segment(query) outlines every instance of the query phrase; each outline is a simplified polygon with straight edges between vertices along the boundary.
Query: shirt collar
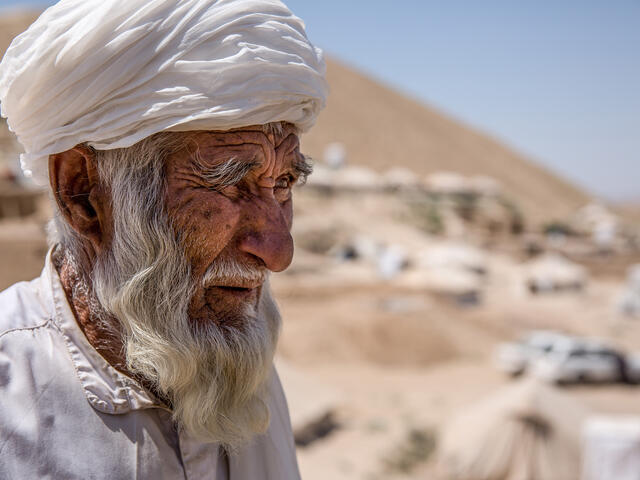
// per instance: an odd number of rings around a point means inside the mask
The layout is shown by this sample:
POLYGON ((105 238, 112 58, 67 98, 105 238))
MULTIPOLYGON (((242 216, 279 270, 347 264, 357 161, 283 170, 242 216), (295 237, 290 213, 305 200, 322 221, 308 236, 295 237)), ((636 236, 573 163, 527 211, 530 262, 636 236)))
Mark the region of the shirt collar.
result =
POLYGON ((88 402, 98 411, 110 414, 123 414, 131 411, 162 406, 134 380, 115 369, 101 356, 89 342, 80 328, 71 309, 62 286, 60 278, 51 258, 52 248, 47 255, 44 269, 40 278, 45 291, 51 292, 55 324, 63 336, 78 378, 81 384, 88 402))

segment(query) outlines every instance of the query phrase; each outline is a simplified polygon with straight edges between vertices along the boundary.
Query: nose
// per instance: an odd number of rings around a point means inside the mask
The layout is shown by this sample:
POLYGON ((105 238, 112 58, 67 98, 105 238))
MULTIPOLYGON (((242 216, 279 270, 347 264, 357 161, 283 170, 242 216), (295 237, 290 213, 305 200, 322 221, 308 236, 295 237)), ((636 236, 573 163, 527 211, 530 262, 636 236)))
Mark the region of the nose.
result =
POLYGON ((271 271, 278 272, 285 270, 291 263, 293 255, 293 240, 290 233, 290 225, 280 205, 276 201, 268 202, 257 202, 246 217, 246 224, 241 237, 239 245, 240 250, 257 258, 271 271))

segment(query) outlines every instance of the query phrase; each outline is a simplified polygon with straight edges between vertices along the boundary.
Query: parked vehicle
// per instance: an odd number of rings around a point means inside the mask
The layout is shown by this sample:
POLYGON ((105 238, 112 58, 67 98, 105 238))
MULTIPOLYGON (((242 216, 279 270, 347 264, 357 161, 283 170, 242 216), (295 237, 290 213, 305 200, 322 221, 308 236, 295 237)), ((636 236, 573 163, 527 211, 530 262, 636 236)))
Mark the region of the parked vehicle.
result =
POLYGON ((532 361, 552 351, 565 351, 574 340, 570 336, 553 331, 539 330, 529 333, 516 342, 503 343, 498 346, 494 358, 495 363, 498 369, 508 374, 515 376, 522 374, 527 370, 532 361))
POLYGON ((510 375, 515 376, 528 372, 536 376, 554 383, 593 382, 627 382, 640 383, 640 355, 626 357, 623 353, 599 340, 576 337, 552 331, 540 330, 528 333, 520 341, 500 344, 496 350, 494 360, 498 369, 510 375))
POLYGON ((531 365, 531 371, 533 375, 555 383, 594 382, 610 382, 627 381, 626 362, 624 355, 612 348, 598 341, 577 339, 563 350, 553 350, 535 359, 531 365))

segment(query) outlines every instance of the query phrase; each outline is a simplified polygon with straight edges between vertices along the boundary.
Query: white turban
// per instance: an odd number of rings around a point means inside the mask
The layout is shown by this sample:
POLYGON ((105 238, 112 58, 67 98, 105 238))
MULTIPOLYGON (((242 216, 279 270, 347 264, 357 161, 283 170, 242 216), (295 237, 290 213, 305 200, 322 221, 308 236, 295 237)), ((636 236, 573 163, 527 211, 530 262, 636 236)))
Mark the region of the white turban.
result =
POLYGON ((45 11, 28 29, 13 41, 0 64, 0 103, 2 115, 25 149, 20 161, 25 174, 42 184, 47 183, 47 155, 64 151, 84 142, 98 149, 127 147, 159 131, 221 130, 285 120, 305 131, 312 126, 318 113, 325 105, 327 90, 322 52, 307 40, 303 22, 277 0, 63 0, 45 11))

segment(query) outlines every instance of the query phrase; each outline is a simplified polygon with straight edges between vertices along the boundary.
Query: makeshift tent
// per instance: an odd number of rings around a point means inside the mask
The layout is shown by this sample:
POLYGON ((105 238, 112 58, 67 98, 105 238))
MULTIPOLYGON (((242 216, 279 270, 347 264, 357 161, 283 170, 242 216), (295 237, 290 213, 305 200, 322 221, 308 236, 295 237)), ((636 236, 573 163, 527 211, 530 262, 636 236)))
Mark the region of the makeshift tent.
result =
POLYGON ((619 298, 617 304, 617 310, 621 313, 631 317, 640 317, 640 263, 629 267, 627 280, 625 288, 619 298))
POLYGON ((488 257, 487 253, 469 244, 452 241, 447 241, 429 247, 418 252, 416 262, 418 267, 427 269, 438 268, 450 268, 455 270, 468 271, 479 274, 485 274, 487 271, 487 263, 488 257))
POLYGON ((582 480, 637 480, 640 476, 640 417, 634 416, 625 416, 611 417, 599 416, 590 418, 586 421, 584 429, 583 470, 582 480))
POLYGON ((382 179, 378 173, 368 167, 362 166, 346 166, 335 171, 334 178, 334 182, 335 188, 340 189, 358 191, 364 190, 371 191, 375 191, 381 189, 383 185, 382 179))
POLYGON ((526 265, 525 280, 527 286, 532 293, 547 292, 569 290, 581 290, 585 285, 587 281, 587 276, 586 269, 582 266, 558 254, 550 253, 541 256, 533 260, 526 265))
POLYGON ((454 480, 578 480, 580 476, 580 439, 581 425, 586 412, 577 402, 561 393, 555 388, 533 379, 526 379, 502 389, 467 409, 444 430, 439 452, 439 467, 446 478, 454 480))
POLYGON ((411 170, 404 167, 394 166, 386 171, 382 176, 382 179, 386 187, 390 189, 412 189, 420 186, 420 178, 411 170))
POLYGON ((456 172, 440 171, 429 174, 424 180, 424 185, 428 191, 435 193, 444 195, 465 194, 471 194, 475 193, 472 188, 467 178, 456 172))

